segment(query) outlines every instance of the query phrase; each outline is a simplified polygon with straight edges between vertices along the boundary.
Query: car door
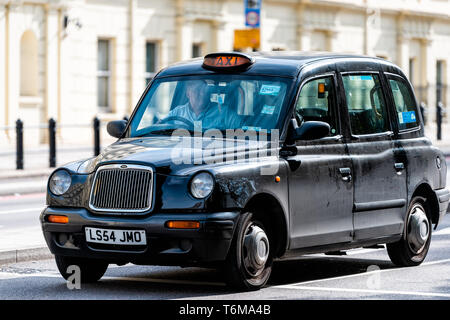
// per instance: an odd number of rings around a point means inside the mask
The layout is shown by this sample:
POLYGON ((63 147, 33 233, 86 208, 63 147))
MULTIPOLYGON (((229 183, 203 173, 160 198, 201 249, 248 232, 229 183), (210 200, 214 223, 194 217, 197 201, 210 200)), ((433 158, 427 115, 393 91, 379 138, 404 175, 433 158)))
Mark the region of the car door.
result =
POLYGON ((341 132, 336 95, 336 78, 334 73, 330 74, 324 74, 304 81, 296 102, 295 111, 298 121, 323 121, 328 123, 331 128, 330 136, 311 141, 296 141, 296 155, 287 158, 290 165, 289 186, 289 192, 291 219, 290 227, 291 239, 291 249, 349 242, 352 238, 352 210, 353 192, 350 174, 351 168, 351 159, 347 153, 341 132))
POLYGON ((353 213, 354 227, 354 241, 386 237, 402 233, 403 219, 406 203, 406 179, 404 155, 394 147, 392 125, 386 97, 386 92, 379 72, 349 72, 341 73, 347 112, 351 135, 347 142, 348 149, 352 162, 352 173, 354 188, 353 213))

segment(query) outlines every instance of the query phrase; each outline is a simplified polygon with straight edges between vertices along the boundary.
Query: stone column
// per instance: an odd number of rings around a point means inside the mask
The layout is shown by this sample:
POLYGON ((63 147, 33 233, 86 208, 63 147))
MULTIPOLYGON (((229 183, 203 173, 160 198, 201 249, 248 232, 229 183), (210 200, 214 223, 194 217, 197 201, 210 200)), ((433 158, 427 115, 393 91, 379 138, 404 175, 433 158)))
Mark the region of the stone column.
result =
POLYGON ((297 6, 296 10, 297 22, 296 32, 297 36, 297 49, 300 51, 307 51, 311 49, 311 32, 310 30, 306 28, 304 21, 305 9, 306 11, 305 6, 303 2, 301 1, 297 6))
POLYGON ((403 27, 404 19, 404 15, 400 14, 397 18, 397 52, 396 63, 409 77, 409 52, 408 43, 409 39, 405 35, 403 27))
POLYGON ((223 41, 227 38, 224 33, 226 24, 224 21, 218 20, 214 20, 213 22, 212 20, 213 37, 212 50, 216 52, 223 51, 228 51, 231 46, 232 49, 233 45, 234 44, 228 44, 223 41))
POLYGON ((185 60, 191 58, 192 44, 193 38, 192 34, 193 30, 193 24, 194 20, 186 15, 184 9, 184 0, 176 0, 176 56, 176 61, 180 61, 185 60))
POLYGON ((421 61, 419 61, 420 67, 420 81, 419 86, 423 88, 424 92, 423 97, 425 97, 428 108, 428 117, 430 121, 435 121, 436 117, 436 76, 436 68, 434 56, 431 53, 430 48, 432 41, 428 38, 422 38, 421 41, 421 61))
MULTIPOLYGON (((8 66, 6 49, 8 45, 7 43, 8 39, 6 35, 7 25, 7 17, 9 8, 7 5, 1 4, 0 7, 0 118, 2 118, 2 121, 0 121, 0 126, 5 126, 9 125, 8 120, 8 98, 6 93, 7 89, 7 70, 8 66)), ((8 135, 9 131, 5 130, 6 131, 0 131, 0 136, 4 142, 3 137, 8 135)))
POLYGON ((326 35, 326 50, 330 52, 333 52, 335 49, 335 41, 337 37, 337 32, 333 30, 327 30, 326 35))
POLYGON ((135 32, 134 23, 134 19, 136 8, 136 0, 129 0, 128 15, 128 61, 128 93, 127 106, 125 112, 131 115, 134 105, 134 100, 133 96, 134 90, 134 81, 135 67, 134 46, 135 40, 134 42, 135 37, 134 32, 135 32))

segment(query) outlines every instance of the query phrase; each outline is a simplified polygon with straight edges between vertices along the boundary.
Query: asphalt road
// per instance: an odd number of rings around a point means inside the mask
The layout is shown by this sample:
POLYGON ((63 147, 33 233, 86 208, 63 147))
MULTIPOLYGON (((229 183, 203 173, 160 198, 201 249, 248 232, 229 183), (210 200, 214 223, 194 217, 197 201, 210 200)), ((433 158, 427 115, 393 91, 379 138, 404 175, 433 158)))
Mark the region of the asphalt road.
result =
POLYGON ((392 265, 384 249, 358 249, 350 251, 344 256, 311 255, 295 260, 275 263, 272 277, 267 287, 257 292, 241 293, 232 292, 225 287, 220 273, 214 270, 195 268, 164 267, 127 265, 119 267, 111 265, 102 280, 94 284, 82 285, 80 289, 69 290, 66 283, 59 275, 53 260, 38 261, 0 266, 0 299, 132 299, 209 299, 248 300, 271 299, 279 300, 290 299, 450 299, 450 214, 438 230, 434 232, 429 254, 421 266, 409 268, 397 268, 392 265))
MULTIPOLYGON (((47 260, 5 265, 0 265, 0 299, 185 299, 228 299, 232 300, 289 299, 450 299, 450 213, 434 233, 429 254, 421 266, 410 268, 397 268, 390 262, 385 249, 359 249, 348 251, 346 256, 309 255, 296 260, 275 263, 273 272, 269 285, 258 292, 242 293, 234 293, 227 289, 219 272, 210 269, 128 265, 119 267, 112 264, 102 280, 95 284, 85 285, 79 290, 69 290, 66 283, 60 276, 53 260, 47 260)), ((43 194, 0 196, 0 236, 7 231, 19 231, 36 230, 39 226, 38 216, 45 202, 43 194)))
MULTIPOLYGON (((243 293, 233 293, 225 287, 221 274, 215 270, 192 268, 125 265, 120 267, 112 264, 100 282, 82 286, 80 290, 69 290, 66 283, 60 276, 53 260, 34 261, 0 266, 0 299, 166 299, 211 299, 248 300, 271 299, 279 300, 288 299, 450 299, 450 213, 433 235, 430 251, 424 263, 420 267, 406 268, 396 268, 390 261, 384 248, 378 249, 357 249, 348 251, 346 256, 311 255, 295 260, 275 263, 272 277, 267 287, 257 292, 243 293)), ((24 199, 15 208, 14 220, 7 214, 0 214, 0 224, 5 228, 12 228, 20 220, 24 226, 38 227, 37 215, 39 211, 25 211, 29 208, 36 209, 43 203, 41 197, 35 195, 24 199)), ((8 205, 1 201, 3 210, 8 205)))

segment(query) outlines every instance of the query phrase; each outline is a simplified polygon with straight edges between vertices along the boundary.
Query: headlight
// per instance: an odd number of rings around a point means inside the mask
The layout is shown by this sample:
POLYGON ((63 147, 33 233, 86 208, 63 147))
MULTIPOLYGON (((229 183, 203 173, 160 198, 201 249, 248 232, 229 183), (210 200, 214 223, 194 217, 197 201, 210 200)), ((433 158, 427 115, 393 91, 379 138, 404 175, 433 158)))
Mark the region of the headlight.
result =
POLYGON ((50 178, 49 183, 49 188, 52 193, 56 195, 61 195, 65 193, 69 188, 71 184, 71 179, 72 181, 70 174, 65 170, 59 170, 55 172, 54 172, 50 178))
POLYGON ((204 172, 203 172, 198 174, 191 180, 191 184, 190 187, 191 193, 194 197, 199 199, 204 198, 210 195, 214 187, 214 180, 210 173, 204 172))

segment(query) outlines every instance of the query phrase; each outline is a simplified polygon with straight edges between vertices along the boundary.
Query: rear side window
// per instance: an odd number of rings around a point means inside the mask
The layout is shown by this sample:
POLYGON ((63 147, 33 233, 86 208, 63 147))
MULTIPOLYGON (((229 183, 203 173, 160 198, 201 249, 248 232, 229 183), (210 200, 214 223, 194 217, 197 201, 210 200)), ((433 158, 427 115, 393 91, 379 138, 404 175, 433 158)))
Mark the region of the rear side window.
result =
POLYGON ((330 126, 330 135, 334 135, 338 133, 337 126, 337 122, 335 100, 335 92, 333 82, 333 77, 329 76, 312 80, 308 82, 302 87, 296 106, 296 116, 302 121, 322 121, 328 123, 330 126))
POLYGON ((414 128, 419 125, 419 121, 417 111, 416 103, 413 95, 405 81, 399 78, 395 77, 390 77, 389 82, 390 88, 392 92, 397 114, 398 122, 399 126, 399 130, 404 130, 414 128))
POLYGON ((390 130, 389 122, 387 114, 386 106, 380 81, 378 75, 347 74, 343 76, 343 81, 345 92, 347 105, 350 119, 352 134, 357 135, 373 134, 386 132, 390 130))

